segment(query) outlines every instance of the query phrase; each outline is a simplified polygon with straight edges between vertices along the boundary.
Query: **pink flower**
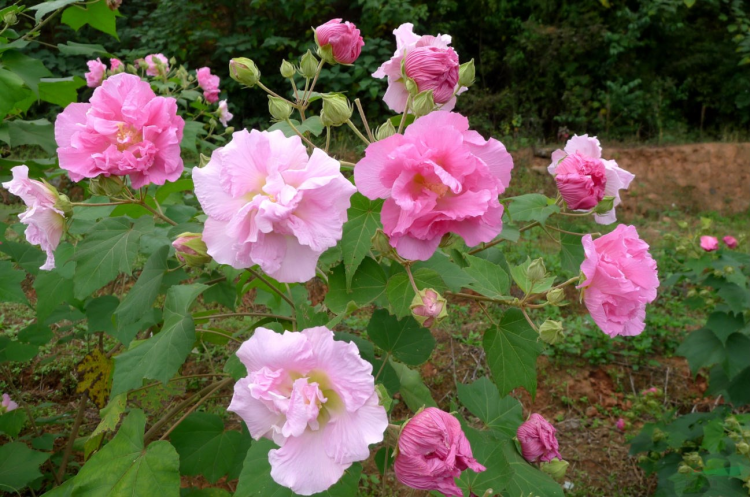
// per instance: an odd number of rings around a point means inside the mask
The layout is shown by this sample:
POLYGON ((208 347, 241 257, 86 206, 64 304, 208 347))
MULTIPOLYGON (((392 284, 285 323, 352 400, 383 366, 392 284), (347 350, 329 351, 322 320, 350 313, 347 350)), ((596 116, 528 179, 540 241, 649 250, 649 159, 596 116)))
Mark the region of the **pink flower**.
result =
POLYGON ((578 288, 584 288, 583 300, 595 323, 607 334, 612 337, 620 335, 631 336, 640 334, 645 326, 645 306, 656 298, 656 290, 659 285, 656 263, 648 251, 649 246, 639 238, 636 228, 632 226, 619 225, 614 231, 595 240, 589 235, 585 235, 582 240, 586 256, 580 268, 586 279, 578 288))
POLYGON ((150 54, 145 57, 144 62, 147 67, 146 74, 153 77, 166 75, 169 71, 169 63, 167 58, 163 54, 160 53, 156 54, 150 54))
POLYGON ((105 75, 106 69, 106 65, 102 63, 98 57, 96 60, 91 60, 86 63, 89 69, 89 72, 85 73, 85 77, 88 87, 95 88, 101 85, 105 75))
POLYGON ((302 331, 277 333, 259 326, 251 338, 238 349, 237 356, 247 368, 248 376, 239 380, 235 385, 233 398, 228 410, 236 413, 245 421, 252 437, 257 440, 264 437, 272 440, 281 447, 268 452, 272 478, 279 484, 292 489, 296 494, 309 495, 324 491, 339 480, 351 463, 369 458, 369 445, 382 441, 388 422, 386 411, 379 403, 375 388, 371 364, 362 359, 355 344, 334 340, 332 331, 324 327, 309 328, 302 331))
POLYGON ((25 232, 26 240, 33 245, 39 245, 47 254, 46 262, 39 268, 43 270, 51 270, 55 268, 54 252, 60 241, 64 228, 64 212, 54 206, 58 200, 57 194, 42 182, 35 180, 30 180, 28 176, 29 168, 24 165, 12 167, 13 180, 1 184, 11 193, 21 198, 27 206, 27 210, 19 215, 20 221, 28 226, 25 232))
POLYGON ((555 435, 556 429, 541 415, 534 413, 517 429, 517 438, 521 446, 523 457, 530 462, 548 462, 555 458, 561 460, 563 459, 558 450, 558 442, 555 435))
POLYGON ((700 245, 703 250, 710 252, 718 250, 719 244, 717 238, 712 236, 701 236, 700 241, 700 245))
POLYGON ((727 246, 728 248, 733 249, 737 247, 738 243, 737 239, 732 236, 725 236, 724 238, 723 236, 723 241, 727 246))
POLYGON ((227 124, 233 117, 233 113, 232 115, 228 110, 227 104, 227 100, 221 100, 218 105, 218 112, 219 120, 225 128, 227 124))
POLYGON ((454 58, 457 65, 457 55, 449 46, 452 38, 448 35, 428 36, 421 36, 413 33, 413 24, 405 23, 392 32, 396 35, 397 48, 392 58, 384 63, 380 67, 372 76, 376 78, 388 77, 388 88, 383 99, 389 108, 398 113, 403 113, 409 95, 402 74, 402 62, 412 51, 431 47, 436 50, 420 50, 421 54, 411 58, 411 65, 415 76, 419 76, 423 86, 420 90, 435 89, 434 98, 436 103, 450 92, 450 97, 444 100, 442 110, 449 111, 454 108, 456 99, 453 95, 458 79, 458 68, 454 73, 452 69, 454 58), (454 86, 449 88, 452 80, 454 86))
POLYGON ((433 289, 429 288, 421 290, 415 294, 410 307, 414 318, 425 327, 429 328, 434 324, 447 316, 446 306, 447 302, 440 294, 433 289))
POLYGON ((340 240, 351 196, 357 190, 340 172, 340 164, 317 148, 309 158, 299 137, 286 138, 281 131, 265 132, 243 130, 234 133, 231 141, 225 146, 214 151, 210 161, 205 167, 192 169, 196 195, 207 216, 203 236, 209 254, 218 262, 240 269, 259 264, 266 273, 282 282, 304 282, 314 277, 317 260, 322 253, 340 240))
POLYGON ((654 387, 650 387, 652 388, 647 389, 642 392, 642 395, 656 394, 660 393, 659 392, 658 388, 654 387))
POLYGON ((204 96, 207 102, 212 103, 217 103, 220 91, 219 89, 220 79, 217 75, 212 75, 209 67, 203 67, 196 71, 197 78, 199 85, 204 91, 204 96))
POLYGON ((455 51, 449 47, 445 48, 437 46, 420 46, 408 52, 404 59, 404 71, 407 77, 411 78, 416 83, 418 92, 433 90, 433 99, 436 104, 444 104, 453 99, 459 77, 459 59, 455 51))
POLYGON ((616 423, 616 427, 620 432, 624 432, 626 426, 625 421, 623 418, 619 418, 616 423))
POLYGON ((381 198, 386 199, 381 212, 381 219, 391 244, 403 258, 415 260, 427 260, 432 256, 444 235, 451 232, 459 235, 471 246, 490 241, 501 232, 503 208, 498 199, 510 182, 513 161, 503 144, 493 138, 486 142, 476 131, 469 131, 469 121, 458 113, 434 112, 418 119, 407 128, 404 135, 398 134, 368 145, 364 158, 355 167, 354 178, 359 191, 370 199, 381 198))
POLYGON ((610 224, 616 221, 615 207, 621 203, 619 193, 620 189, 627 189, 635 176, 631 173, 620 168, 615 161, 601 159, 602 150, 598 138, 585 136, 574 135, 567 143, 564 150, 557 150, 552 153, 552 162, 548 169, 549 173, 555 176, 562 160, 569 156, 577 153, 581 158, 600 159, 606 171, 606 179, 604 189, 604 196, 614 197, 614 206, 612 210, 604 214, 595 214, 595 221, 600 224, 610 224))
POLYGON ((101 87, 96 89, 89 103, 71 103, 56 119, 55 130, 60 167, 69 171, 70 177, 75 181, 100 176, 130 176, 132 187, 137 188, 150 184, 162 185, 167 181, 177 181, 183 170, 183 162, 180 155, 180 144, 183 135, 184 121, 177 114, 176 99, 156 96, 148 83, 131 74, 121 73, 107 79, 101 87))
POLYGON ((2 401, 0 411, 0 413, 6 413, 14 410, 18 408, 18 404, 10 399, 9 395, 6 393, 2 393, 2 401))
POLYGON ((114 72, 118 72, 122 70, 124 70, 124 66, 122 62, 119 59, 115 58, 111 58, 110 61, 110 71, 114 72))
POLYGON ((428 407, 417 414, 404 425, 398 441, 398 452, 393 466, 398 480, 409 487, 421 490, 436 490, 448 496, 464 496, 455 483, 454 478, 459 477, 463 470, 470 469, 478 473, 487 470, 473 458, 471 447, 463 432, 457 418, 435 407, 428 407))
POLYGON ((588 210, 594 208, 604 197, 606 181, 606 169, 602 160, 591 158, 576 152, 565 157, 557 166, 555 172, 555 180, 559 191, 569 208, 573 210, 588 210))
POLYGON ((332 54, 335 61, 342 64, 353 64, 360 55, 361 49, 364 45, 364 41, 355 25, 349 22, 342 22, 342 19, 338 18, 329 21, 314 29, 317 43, 320 47, 331 46, 332 54))

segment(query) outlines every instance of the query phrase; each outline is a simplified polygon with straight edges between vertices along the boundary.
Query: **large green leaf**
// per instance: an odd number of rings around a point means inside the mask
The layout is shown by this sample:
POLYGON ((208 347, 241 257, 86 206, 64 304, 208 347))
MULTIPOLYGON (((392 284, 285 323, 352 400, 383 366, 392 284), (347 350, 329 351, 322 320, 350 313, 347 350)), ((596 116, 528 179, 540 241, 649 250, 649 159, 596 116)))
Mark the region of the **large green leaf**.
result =
POLYGON ((51 156, 56 153, 57 145, 54 135, 54 126, 47 119, 40 119, 33 121, 14 120, 7 123, 11 147, 17 147, 23 145, 35 145, 41 147, 45 152, 51 156))
POLYGON ((541 194, 527 194, 512 198, 508 209, 508 213, 514 222, 523 221, 536 221, 544 224, 549 216, 560 211, 559 207, 553 203, 554 201, 541 194))
POLYGON ((34 97, 33 93, 24 86, 24 80, 13 72, 0 68, 0 119, 2 119, 16 107, 17 102, 22 101, 30 96, 34 97))
POLYGON ((511 276, 520 289, 526 294, 541 293, 548 292, 554 283, 555 277, 551 276, 539 280, 531 281, 527 276, 529 268, 532 262, 528 256, 527 260, 523 263, 519 265, 515 265, 511 267, 511 276))
POLYGON ((372 201, 359 193, 355 193, 351 198, 351 206, 348 210, 347 215, 348 221, 344 224, 341 245, 346 276, 347 291, 351 289, 351 285, 354 274, 371 247, 371 240, 377 229, 381 226, 379 216, 383 201, 379 200, 372 201))
POLYGON ((395 371, 400 383, 400 387, 399 392, 403 400, 410 409, 415 412, 424 407, 437 407, 437 404, 432 397, 430 391, 424 383, 418 371, 412 370, 405 365, 390 359, 389 363, 395 371))
POLYGON ((369 338, 382 349, 406 364, 413 365, 418 365, 426 361, 430 356, 435 346, 435 340, 429 330, 419 325, 413 318, 409 317, 399 320, 383 309, 378 309, 372 315, 367 330, 369 338))
POLYGON ((513 473, 505 489, 504 494, 511 496, 526 496, 531 495, 549 497, 563 497, 564 493, 562 487, 546 474, 541 471, 527 462, 518 451, 514 442, 509 440, 501 443, 505 458, 509 463, 513 473))
POLYGON ((325 298, 325 305, 336 314, 340 314, 346 311, 347 305, 351 300, 360 306, 366 305, 375 300, 385 292, 386 286, 386 278, 385 273, 378 263, 367 256, 356 271, 349 293, 346 288, 344 264, 341 264, 335 268, 329 278, 329 290, 325 298))
POLYGON ((30 244, 25 241, 21 242, 7 241, 3 241, 0 247, 0 251, 7 254, 22 268, 26 271, 32 274, 37 274, 40 272, 39 268, 43 265, 46 259, 45 253, 41 251, 39 247, 30 244))
POLYGON ((119 39, 116 30, 116 19, 117 13, 107 6, 107 0, 99 0, 90 4, 86 7, 78 6, 72 6, 64 10, 61 22, 68 25, 77 31, 83 26, 87 24, 96 29, 119 39))
POLYGON ((12 438, 18 437, 18 436, 25 425, 27 420, 27 415, 24 409, 19 408, 3 414, 0 414, 0 433, 12 438))
POLYGON ((46 68, 41 60, 30 57, 17 50, 9 50, 2 55, 2 65, 6 68, 12 71, 22 79, 26 86, 32 90, 39 97, 39 82, 41 78, 51 77, 52 73, 46 68))
POLYGON ((562 269, 567 273, 575 275, 580 273, 580 266, 584 259, 585 255, 581 240, 581 236, 564 233, 560 233, 560 254, 562 269))
POLYGON ((486 377, 482 377, 470 385, 459 384, 457 387, 459 400, 469 411, 480 419, 489 429, 494 431, 499 436, 503 438, 511 438, 515 436, 518 428, 523 423, 523 410, 519 400, 509 396, 501 398, 497 387, 486 377))
POLYGON ((509 309, 503 316, 501 321, 496 328, 492 328, 485 332, 483 343, 487 361, 500 394, 505 395, 515 388, 521 386, 535 396, 537 383, 536 372, 536 361, 542 349, 538 339, 538 334, 528 323, 520 310, 516 309, 509 309))
POLYGON ((64 107, 72 103, 77 101, 78 97, 77 89, 80 88, 86 84, 85 80, 77 76, 63 78, 49 78, 41 79, 39 83, 39 95, 42 100, 64 107))
POLYGON ((164 324, 162 330, 157 334, 125 352, 115 356, 115 367, 111 397, 141 386, 144 379, 148 378, 166 383, 177 371, 189 354, 195 340, 195 329, 192 317, 189 313, 189 306, 207 286, 199 284, 174 286, 169 289, 164 307, 164 324))
POLYGON ((505 270, 500 266, 486 260, 468 255, 464 257, 470 265, 463 270, 474 279, 468 286, 473 290, 485 296, 492 298, 501 298, 509 293, 509 278, 505 270))
POLYGON ((213 483, 229 472, 242 445, 242 435, 238 430, 224 430, 224 423, 220 417, 209 413, 193 413, 180 423, 170 435, 170 440, 180 456, 180 474, 194 476, 200 474, 204 475, 209 482, 213 483))
POLYGON ((75 268, 75 263, 72 263, 61 269, 56 252, 56 263, 58 266, 55 270, 49 271, 40 271, 35 280, 33 286, 36 291, 37 299, 36 309, 37 315, 37 319, 44 321, 61 303, 73 301, 74 295, 74 283, 72 277, 72 272, 75 268))
POLYGON ((10 495, 16 494, 29 483, 42 476, 39 467, 50 457, 50 453, 37 452, 28 448, 25 444, 16 442, 0 445, 0 491, 6 492, 10 495))
POLYGON ((135 409, 127 416, 116 436, 87 462, 73 480, 72 496, 106 495, 110 497, 145 495, 157 495, 161 497, 178 497, 180 489, 179 457, 173 446, 167 441, 153 442, 144 448, 144 431, 146 418, 142 410, 135 409))
POLYGON ((53 0, 51 1, 45 1, 30 7, 26 10, 36 10, 35 18, 38 23, 48 14, 72 4, 82 0, 53 0))
POLYGON ((0 363, 7 362, 25 362, 35 357, 38 352, 38 347, 34 345, 22 343, 5 336, 0 336, 0 363))
POLYGON ((114 334, 114 326, 112 320, 113 313, 120 303, 119 299, 113 295, 105 295, 93 299, 88 302, 86 306, 85 311, 88 323, 88 333, 104 332, 110 335, 114 334))
POLYGON ((94 56, 114 57, 114 55, 106 51, 102 45, 96 44, 83 44, 69 41, 64 44, 58 44, 57 47, 63 55, 96 57, 94 56))
MULTIPOLYGON (((386 290, 387 297, 395 315, 399 317, 411 316, 411 306, 415 293, 407 274, 403 271, 396 274, 389 279, 386 290)), ((423 268, 412 272, 416 285, 420 290, 431 288, 439 292, 444 291, 446 287, 440 275, 435 270, 423 268)))
POLYGON ((466 287, 475 280, 466 273, 463 269, 449 259, 447 255, 440 251, 436 251, 430 259, 426 261, 418 261, 412 267, 415 271, 423 268, 432 269, 438 273, 448 289, 454 292, 458 292, 464 287, 466 287))
POLYGON ((22 288, 21 283, 26 278, 26 274, 22 271, 14 269, 12 263, 8 261, 0 261, 0 302, 7 302, 26 303, 27 300, 22 288))
POLYGON ((691 371, 695 375, 702 367, 709 367, 722 361, 725 357, 724 346, 721 340, 717 337, 713 331, 707 328, 702 328, 689 333, 677 350, 677 354, 686 357, 691 371))
MULTIPOLYGON (((465 425, 463 430, 471 446, 473 457, 481 464, 486 467, 486 471, 477 473, 470 469, 463 471, 457 482, 458 486, 464 490, 465 495, 484 495, 488 489, 493 489, 492 495, 505 495, 503 491, 513 476, 513 471, 503 452, 503 440, 497 437, 495 433, 490 431, 480 431, 465 425)), ((507 494, 510 495, 527 497, 528 494, 507 494)))

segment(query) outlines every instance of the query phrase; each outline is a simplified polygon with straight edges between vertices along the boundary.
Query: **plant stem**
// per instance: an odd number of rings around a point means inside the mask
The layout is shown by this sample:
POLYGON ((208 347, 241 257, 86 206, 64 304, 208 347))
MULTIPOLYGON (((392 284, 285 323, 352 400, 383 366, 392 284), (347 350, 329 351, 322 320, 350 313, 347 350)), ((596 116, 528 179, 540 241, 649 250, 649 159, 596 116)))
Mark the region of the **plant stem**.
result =
POLYGON ((30 35, 31 35, 39 31, 46 25, 58 14, 66 7, 64 7, 55 11, 45 19, 41 23, 37 25, 25 34, 21 39, 22 40, 29 39, 30 35))
POLYGON ((339 162, 342 167, 344 167, 354 169, 354 167, 357 165, 354 163, 349 162, 345 161, 341 161, 341 159, 339 162))
POLYGON ((371 143, 376 141, 372 133, 359 98, 355 99, 355 104, 357 107, 361 117, 364 126, 371 143))
POLYGON ((581 236, 582 237, 586 235, 588 233, 581 233, 573 232, 554 227, 550 225, 549 224, 546 228, 562 233, 573 235, 581 236))
POLYGON ((317 146, 305 136, 292 124, 291 120, 287 119, 286 122, 300 138, 312 147, 317 149, 317 146))
POLYGON ((212 334, 222 337, 235 342, 238 343, 242 343, 242 341, 235 338, 229 335, 228 335, 211 330, 204 329, 200 328, 196 328, 195 331, 198 332, 212 334))
POLYGON ((411 94, 407 99, 406 105, 400 122, 399 127, 397 132, 400 134, 402 133, 405 125, 406 117, 408 113, 409 107, 411 103, 411 94))
POLYGON ((288 317, 274 314, 257 312, 239 312, 241 313, 236 313, 218 314, 206 316, 198 317, 193 318, 197 320, 206 319, 217 319, 233 317, 241 317, 245 316, 258 317, 262 317, 273 318, 281 320, 292 321, 296 321, 295 317, 288 317))
POLYGON ((318 78, 323 66, 325 62, 321 59, 317 68, 316 73, 309 88, 309 91, 303 97, 303 107, 306 108, 309 103, 308 101, 311 96, 318 78))
POLYGON ((412 273, 410 268, 411 264, 408 263, 403 265, 406 271, 411 285, 415 293, 415 294, 419 294, 419 290, 416 284, 412 273))
POLYGON ((230 377, 215 384, 216 386, 211 390, 198 402, 185 412, 185 414, 166 431, 160 438, 160 440, 165 440, 168 435, 188 416, 194 411, 202 404, 206 401, 217 391, 234 381, 234 379, 230 377))
POLYGON ((529 324, 534 330, 538 332, 538 328, 537 327, 528 315, 527 311, 526 311, 525 307, 521 307, 521 310, 524 316, 529 324))
POLYGON ((169 224, 175 227, 178 223, 172 220, 163 214, 154 209, 144 202, 134 202, 140 205, 153 214, 169 224))
POLYGON ((57 477, 59 481, 63 480, 69 459, 72 452, 74 443, 77 437, 83 417, 85 411, 86 403, 88 397, 85 392, 81 397, 77 414, 63 455, 57 477))
MULTIPOLYGON (((468 252, 469 255, 473 255, 477 253, 492 247, 502 242, 505 239, 499 239, 492 242, 485 244, 482 246, 474 249, 468 252)), ((519 229, 519 233, 526 231, 541 224, 538 222, 533 222, 519 229)))
POLYGON ((264 283, 273 291, 286 301, 293 309, 295 309, 295 305, 293 301, 283 292, 275 286, 264 277, 260 274, 252 269, 248 268, 247 270, 257 278, 264 283))
POLYGON ((325 150, 326 154, 327 154, 329 150, 331 134, 330 130, 330 126, 326 126, 326 141, 325 150))
POLYGON ((353 131, 365 144, 365 145, 369 145, 370 141, 360 132, 352 122, 350 118, 348 121, 347 119, 347 124, 353 131))
POLYGON ((73 202, 69 205, 75 206, 82 207, 91 207, 112 206, 123 205, 133 203, 130 201, 126 201, 122 202, 118 202, 98 203, 89 203, 77 202, 73 202))
POLYGON ((257 85, 267 93, 277 98, 278 98, 282 99, 293 107, 296 107, 296 104, 295 104, 283 97, 274 92, 268 88, 259 81, 258 80, 257 85))
POLYGON ((374 379, 376 383, 380 375, 384 369, 385 365, 389 359, 390 357, 390 352, 387 352, 385 358, 384 356, 383 361, 379 370, 374 379))

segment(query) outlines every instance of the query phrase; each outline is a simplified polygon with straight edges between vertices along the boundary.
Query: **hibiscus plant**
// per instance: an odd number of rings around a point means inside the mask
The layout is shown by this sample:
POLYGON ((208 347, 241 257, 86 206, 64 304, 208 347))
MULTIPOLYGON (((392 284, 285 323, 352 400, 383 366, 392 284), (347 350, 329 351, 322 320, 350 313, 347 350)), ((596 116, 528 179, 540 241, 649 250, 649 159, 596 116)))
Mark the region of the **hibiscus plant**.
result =
MULTIPOLYGON (((633 336, 643 332, 646 308, 659 287, 656 264, 634 227, 622 225, 587 234, 575 221, 591 216, 602 226, 616 224, 616 208, 634 176, 606 158, 596 137, 576 135, 552 155, 549 171, 560 191, 555 199, 536 193, 510 197, 504 193, 513 180, 514 159, 498 139, 482 137, 453 106, 474 83, 474 61, 460 61, 448 35, 418 35, 408 22, 395 29, 395 53, 372 76, 388 80, 384 100, 396 115, 377 126, 368 120, 358 100, 319 88, 319 74, 334 65, 356 65, 364 40, 355 25, 336 18, 313 29, 316 48, 279 65, 288 87, 270 89, 251 57, 228 60, 231 76, 250 91, 267 92, 272 123, 266 130, 224 128, 231 117, 217 77, 206 67, 193 72, 161 53, 125 62, 91 46, 84 102, 56 99, 64 108, 54 122, 55 160, 13 165, 2 186, 26 204, 18 223, 0 229, 0 300, 30 306, 37 319, 15 336, 0 336, 0 362, 7 373, 9 363, 30 361, 64 343, 77 343, 87 352, 77 369, 77 406, 64 425, 44 416, 46 406, 32 404, 9 375, 0 418, 0 488, 17 493, 27 487, 47 495, 180 495, 181 476, 201 475, 212 484, 225 477, 236 495, 357 495, 362 471, 380 475, 386 496, 409 487, 449 495, 561 495, 566 464, 550 421, 535 413, 525 420, 515 389, 537 394, 536 361, 545 345, 564 338, 563 323, 538 319, 538 310, 581 298, 604 334, 633 336), (435 398, 421 378, 419 366, 429 360, 436 347, 436 334, 457 302, 471 303, 491 321, 482 338, 487 376, 456 384, 453 401, 435 398), (562 270, 552 275, 542 259, 509 265, 502 249, 533 229, 542 230, 561 244, 562 270), (332 149, 332 134, 351 132, 364 146, 363 156, 345 161, 332 149), (365 332, 344 327, 354 314, 367 321, 365 332), (209 401, 226 411, 222 416, 203 410, 209 401), (61 186, 73 182, 78 190, 72 201, 61 186), (85 415, 94 405, 100 416, 92 422, 85 415)), ((34 86, 9 64, 33 37, 13 31, 14 17, 36 13, 35 30, 60 11, 63 22, 111 29, 117 2, 56 0, 26 9, 17 5, 3 9, 0 81, 24 95, 34 86)), ((23 115, 26 109, 4 92, 0 99, 6 114, 23 115)), ((73 76, 73 96, 84 80, 73 76)))

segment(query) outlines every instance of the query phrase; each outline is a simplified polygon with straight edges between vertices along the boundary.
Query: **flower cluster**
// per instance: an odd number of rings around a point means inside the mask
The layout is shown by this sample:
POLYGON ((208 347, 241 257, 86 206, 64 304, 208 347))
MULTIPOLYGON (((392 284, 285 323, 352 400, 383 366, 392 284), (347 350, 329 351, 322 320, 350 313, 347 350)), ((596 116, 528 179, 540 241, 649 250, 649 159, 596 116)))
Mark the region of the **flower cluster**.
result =
MULTIPOLYGON (((717 238, 713 236, 700 236, 700 246, 704 251, 709 252, 715 251, 719 249, 719 242, 717 238)), ((738 245, 738 240, 734 237, 730 235, 726 235, 722 240, 726 246, 730 249, 735 249, 738 245)))

